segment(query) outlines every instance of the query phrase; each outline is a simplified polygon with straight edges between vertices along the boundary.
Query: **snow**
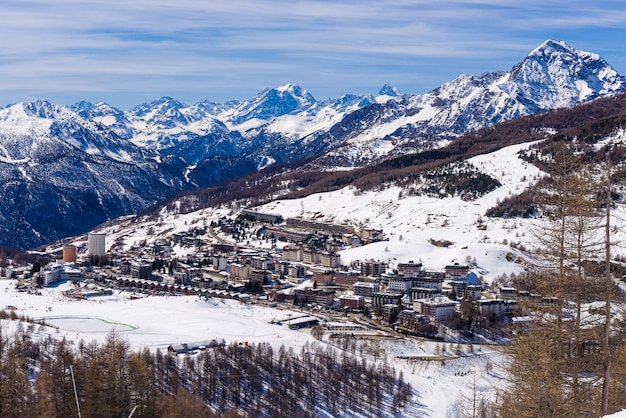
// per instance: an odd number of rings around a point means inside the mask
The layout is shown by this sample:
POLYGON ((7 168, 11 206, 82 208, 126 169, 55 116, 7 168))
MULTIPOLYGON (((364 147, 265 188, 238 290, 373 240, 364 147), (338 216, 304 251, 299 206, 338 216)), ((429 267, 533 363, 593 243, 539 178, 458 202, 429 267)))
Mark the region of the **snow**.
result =
POLYGON ((12 158, 9 152, 5 147, 0 144, 0 162, 3 162, 9 164, 16 164, 25 163, 29 161, 29 158, 16 159, 12 158))
MULTIPOLYGON (((457 197, 437 198, 422 196, 407 196, 404 190, 394 186, 362 193, 351 187, 292 200, 279 200, 257 207, 259 212, 278 213, 285 218, 299 216, 320 221, 346 222, 357 227, 382 229, 389 240, 341 251, 342 262, 347 265, 353 260, 377 259, 389 262, 392 268, 398 263, 412 260, 422 262, 427 270, 438 270, 455 260, 461 263, 472 261, 474 272, 488 284, 501 274, 523 271, 528 255, 512 247, 512 242, 530 245, 530 230, 541 224, 541 219, 490 219, 485 216, 485 211, 507 196, 518 193, 539 179, 543 172, 518 157, 518 152, 533 144, 512 146, 468 160, 475 168, 498 179, 502 185, 479 199, 465 201, 457 197), (447 247, 437 247, 430 240, 447 240, 453 243, 447 247)), ((106 336, 104 320, 117 325, 118 331, 127 337, 133 347, 166 348, 169 344, 218 338, 228 341, 268 342, 277 346, 284 344, 297 349, 312 338, 307 330, 295 331, 268 323, 273 319, 301 313, 291 309, 281 310, 254 304, 245 305, 235 301, 213 299, 208 302, 193 296, 153 296, 131 301, 127 294, 117 292, 112 296, 79 301, 65 299, 60 293, 65 287, 45 289, 42 296, 14 292, 10 281, 1 281, 0 286, 0 304, 17 306, 20 312, 36 318, 54 317, 64 322, 59 334, 69 338, 102 341, 106 336)), ((499 394, 506 386, 504 363, 507 357, 494 347, 474 345, 474 353, 468 354, 469 346, 461 346, 462 356, 455 358, 456 344, 447 343, 447 357, 443 362, 432 358, 444 344, 410 338, 393 341, 385 340, 379 342, 386 358, 416 390, 415 416, 443 417, 453 413, 475 394, 493 403, 498 401, 499 394), (430 356, 431 360, 405 360, 396 356, 430 356)), ((205 209, 187 214, 172 214, 163 209, 158 220, 135 222, 131 217, 98 230, 107 233, 107 246, 118 245, 124 248, 217 221, 220 217, 237 215, 229 209, 205 209)), ((192 253, 195 249, 174 246, 174 254, 181 259, 192 253)), ((619 205, 613 212, 617 220, 626 218, 623 207, 619 205)), ((252 241, 253 246, 269 248, 268 242, 252 241)), ((381 361, 370 354, 363 354, 370 361, 381 361)))
POLYGON ((420 196, 398 197, 403 190, 394 186, 384 190, 361 193, 350 187, 331 192, 312 195, 299 199, 279 200, 257 207, 260 212, 279 213, 285 218, 303 215, 304 218, 315 218, 338 223, 345 222, 352 225, 381 229, 390 240, 345 250, 340 253, 343 265, 355 260, 375 259, 389 262, 392 267, 398 263, 413 260, 422 262, 427 269, 439 270, 454 260, 462 263, 469 259, 476 259, 478 273, 489 282, 501 274, 521 271, 524 266, 513 261, 524 256, 503 242, 523 241, 526 229, 532 221, 525 219, 490 219, 485 217, 485 211, 510 194, 519 193, 542 175, 540 170, 518 158, 517 152, 533 144, 523 144, 508 147, 492 153, 472 158, 468 161, 479 170, 498 179, 502 186, 475 201, 465 201, 457 197, 450 197, 442 199, 420 196), (432 245, 429 240, 450 240, 454 245, 444 248, 432 245), (479 221, 486 225, 486 230, 478 229, 479 221))
POLYGON ((56 287, 44 288, 41 295, 15 291, 13 280, 1 280, 0 285, 0 307, 15 306, 18 313, 36 319, 51 319, 52 323, 61 327, 56 336, 76 341, 82 339, 88 342, 94 340, 102 343, 112 328, 122 333, 133 348, 149 347, 165 349, 171 344, 218 338, 224 338, 227 343, 247 341, 253 343, 264 341, 274 344, 277 348, 282 344, 299 347, 312 338, 308 333, 298 332, 269 323, 272 319, 285 316, 289 311, 244 304, 232 300, 220 299, 203 300, 196 296, 152 296, 131 300, 129 292, 115 291, 113 296, 96 297, 80 300, 65 297, 62 292, 73 288, 72 284, 65 282, 56 287))
MULTIPOLYGON (((42 289, 41 295, 15 291, 15 280, 0 280, 0 307, 11 306, 18 308, 16 313, 35 319, 42 319, 59 328, 39 328, 38 332, 51 333, 54 338, 64 338, 77 344, 81 340, 103 342, 113 329, 135 349, 145 348, 166 350, 169 345, 223 338, 228 343, 251 343, 267 342, 277 349, 282 345, 293 347, 296 352, 306 343, 314 341, 308 330, 290 330, 285 325, 270 324, 271 320, 305 315, 301 312, 242 303, 233 300, 217 299, 202 300, 196 296, 149 296, 132 300, 127 291, 114 291, 113 295, 78 300, 65 297, 61 292, 74 288, 70 282, 42 289)), ((460 346, 463 356, 456 358, 453 353, 457 345, 448 344, 445 361, 427 361, 428 357, 434 358, 435 352, 443 347, 442 343, 412 339, 382 340, 375 344, 384 350, 386 360, 400 372, 416 391, 416 397, 410 409, 411 415, 443 417, 453 410, 458 400, 471 395, 468 389, 475 385, 478 396, 494 402, 497 398, 497 388, 502 388, 502 376, 498 366, 503 355, 489 347, 474 346, 474 353, 468 353, 469 346, 460 346), (396 356, 425 355, 425 360, 408 360, 396 358, 396 356)), ((370 361, 382 361, 380 355, 363 354, 370 361)), ((4 331, 11 328, 5 326, 8 321, 1 321, 4 331)), ((322 344, 330 344, 326 339, 322 344)))

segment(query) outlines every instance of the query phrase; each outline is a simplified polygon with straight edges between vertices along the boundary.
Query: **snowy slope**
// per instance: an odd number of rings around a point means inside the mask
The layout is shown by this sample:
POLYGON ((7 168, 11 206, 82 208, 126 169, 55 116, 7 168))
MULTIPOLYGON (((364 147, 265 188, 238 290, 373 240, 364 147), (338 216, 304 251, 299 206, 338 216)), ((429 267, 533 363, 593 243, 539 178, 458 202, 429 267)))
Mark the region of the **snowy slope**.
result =
POLYGON ((457 197, 450 197, 442 199, 422 196, 411 196, 399 198, 402 189, 394 186, 381 191, 371 191, 360 194, 350 187, 338 191, 313 195, 300 199, 280 200, 258 207, 259 212, 280 213, 284 217, 301 216, 373 228, 382 229, 390 240, 356 248, 344 250, 341 254, 342 262, 347 265, 353 260, 373 259, 387 261, 392 265, 410 260, 421 261, 428 268, 438 270, 454 260, 462 263, 475 258, 477 262, 477 272, 489 282, 502 273, 520 272, 524 265, 506 260, 508 253, 514 254, 516 258, 524 256, 504 242, 523 242, 528 228, 533 221, 525 219, 489 219, 485 217, 486 210, 495 205, 497 201, 521 191, 542 175, 536 167, 517 158, 518 150, 528 148, 529 143, 505 148, 493 153, 476 157, 469 160, 477 169, 498 179, 502 186, 475 201, 465 201, 457 197), (445 249, 431 244, 430 240, 449 240, 455 243, 445 249), (479 222, 487 225, 486 230, 478 229, 479 222))

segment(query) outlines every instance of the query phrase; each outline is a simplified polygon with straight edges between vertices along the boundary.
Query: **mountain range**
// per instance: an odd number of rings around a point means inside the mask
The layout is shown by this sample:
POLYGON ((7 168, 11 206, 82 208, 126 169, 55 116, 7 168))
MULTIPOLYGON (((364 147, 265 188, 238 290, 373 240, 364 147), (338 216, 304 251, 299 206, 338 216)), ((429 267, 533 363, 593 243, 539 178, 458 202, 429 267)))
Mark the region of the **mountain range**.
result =
POLYGON ((0 110, 0 244, 21 248, 30 248, 92 229, 96 225, 119 216, 134 213, 181 191, 201 188, 270 166, 305 160, 324 170, 355 169, 393 157, 442 147, 455 141, 460 135, 522 116, 557 108, 569 107, 626 90, 626 79, 596 54, 576 50, 563 42, 548 40, 508 71, 489 72, 480 76, 462 75, 425 94, 402 94, 390 85, 384 86, 376 96, 347 94, 337 99, 318 101, 306 90, 293 84, 264 90, 249 100, 220 103, 205 101, 189 106, 167 96, 124 112, 104 103, 79 102, 69 107, 41 100, 16 104, 0 110))

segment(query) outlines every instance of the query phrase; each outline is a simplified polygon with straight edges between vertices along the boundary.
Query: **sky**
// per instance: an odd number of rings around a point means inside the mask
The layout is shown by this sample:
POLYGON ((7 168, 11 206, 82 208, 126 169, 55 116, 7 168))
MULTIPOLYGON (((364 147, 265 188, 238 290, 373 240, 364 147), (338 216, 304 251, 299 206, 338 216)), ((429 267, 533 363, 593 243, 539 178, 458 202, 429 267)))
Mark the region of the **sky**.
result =
POLYGON ((574 48, 599 54, 620 73, 626 73, 626 4, 621 0, 527 0, 523 1, 491 0, 376 0, 274 0, 270 1, 128 0, 24 0, 0 2, 0 106, 42 98, 58 104, 70 104, 83 100, 108 103, 123 110, 165 96, 171 96, 189 105, 204 100, 219 102, 248 99, 264 89, 293 83, 305 88, 318 100, 338 97, 346 93, 376 94, 384 84, 391 84, 404 93, 417 94, 427 92, 462 74, 481 74, 487 71, 508 70, 548 38, 563 40, 574 48))

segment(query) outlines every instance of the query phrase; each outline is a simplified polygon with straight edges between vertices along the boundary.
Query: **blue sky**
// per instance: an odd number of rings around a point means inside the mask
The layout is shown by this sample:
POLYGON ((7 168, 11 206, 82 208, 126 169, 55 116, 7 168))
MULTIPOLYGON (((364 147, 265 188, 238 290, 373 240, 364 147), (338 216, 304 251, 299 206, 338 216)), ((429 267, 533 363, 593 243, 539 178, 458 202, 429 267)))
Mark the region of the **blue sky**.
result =
POLYGON ((389 0, 246 1, 154 0, 22 0, 0 2, 0 105, 36 99, 46 99, 55 103, 70 104, 84 99, 94 102, 104 101, 123 110, 162 96, 171 96, 190 105, 204 99, 218 102, 251 97, 264 88, 294 83, 306 89, 319 100, 339 96, 345 93, 374 94, 387 82, 407 93, 421 93, 429 91, 461 74, 481 74, 486 71, 507 70, 547 39, 564 40, 574 48, 599 54, 621 73, 626 74, 626 4, 621 0, 514 1, 498 0, 455 1, 389 0))

